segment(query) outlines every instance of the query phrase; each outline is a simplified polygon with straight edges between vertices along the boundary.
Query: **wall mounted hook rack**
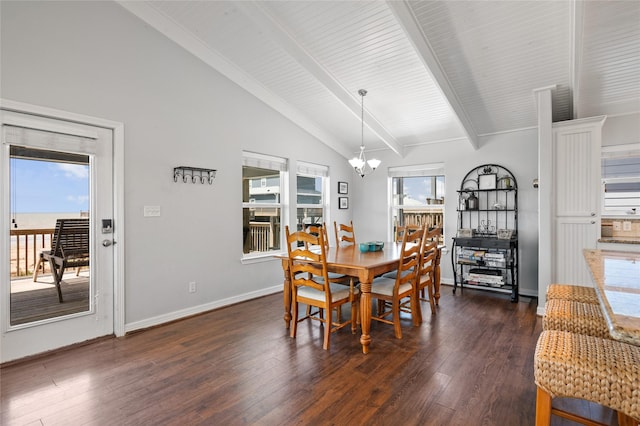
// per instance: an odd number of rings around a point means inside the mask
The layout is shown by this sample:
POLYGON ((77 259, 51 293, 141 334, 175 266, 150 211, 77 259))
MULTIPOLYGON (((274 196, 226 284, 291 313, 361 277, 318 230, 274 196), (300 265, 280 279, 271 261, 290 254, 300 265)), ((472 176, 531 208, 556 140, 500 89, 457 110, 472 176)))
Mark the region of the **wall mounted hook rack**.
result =
POLYGON ((179 178, 182 178, 183 182, 187 183, 190 179, 193 183, 197 183, 199 181, 203 184, 208 181, 209 185, 213 184, 216 175, 217 169, 212 169, 200 168, 184 166, 179 166, 174 168, 174 182, 178 182, 179 178))

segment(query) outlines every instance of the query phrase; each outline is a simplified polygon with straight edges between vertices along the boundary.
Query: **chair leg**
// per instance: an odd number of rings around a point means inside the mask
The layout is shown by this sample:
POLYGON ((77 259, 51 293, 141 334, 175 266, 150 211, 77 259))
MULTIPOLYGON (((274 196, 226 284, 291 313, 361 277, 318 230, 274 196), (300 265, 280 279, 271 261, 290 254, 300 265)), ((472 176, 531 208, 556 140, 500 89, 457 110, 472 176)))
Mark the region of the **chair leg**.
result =
POLYGON ((329 349, 330 341, 330 337, 332 325, 331 311, 332 310, 328 309, 327 317, 324 322, 324 338, 323 347, 324 351, 329 349))
POLYGON ((395 300, 392 304, 392 311, 395 336, 398 339, 402 339, 402 334, 400 320, 400 302, 395 300))
POLYGON ((411 296, 410 299, 410 303, 413 323, 415 327, 419 326, 422 322, 422 318, 421 309, 419 305, 419 299, 420 298, 411 296))
POLYGON ((549 426, 551 418, 551 411, 552 399, 549 393, 548 393, 539 387, 537 387, 536 408, 536 419, 535 426, 549 426))
POLYGON ((355 334, 357 330, 357 318, 359 317, 358 312, 358 305, 357 300, 353 299, 351 303, 351 324, 352 334, 355 334))
POLYGON ((33 277, 33 282, 36 282, 39 272, 39 268, 42 266, 44 269, 43 258, 42 256, 39 256, 36 264, 34 268, 33 277))
POLYGON ((618 421, 618 425, 621 426, 638 426, 640 423, 631 417, 623 413, 619 412, 617 413, 618 421))
POLYGON ((292 324, 290 328, 290 337, 295 338, 296 336, 298 320, 298 304, 296 301, 293 305, 292 320, 293 318, 292 324))
POLYGON ((432 314, 436 314, 435 302, 435 298, 434 293, 433 284, 430 284, 427 286, 429 301, 432 314))

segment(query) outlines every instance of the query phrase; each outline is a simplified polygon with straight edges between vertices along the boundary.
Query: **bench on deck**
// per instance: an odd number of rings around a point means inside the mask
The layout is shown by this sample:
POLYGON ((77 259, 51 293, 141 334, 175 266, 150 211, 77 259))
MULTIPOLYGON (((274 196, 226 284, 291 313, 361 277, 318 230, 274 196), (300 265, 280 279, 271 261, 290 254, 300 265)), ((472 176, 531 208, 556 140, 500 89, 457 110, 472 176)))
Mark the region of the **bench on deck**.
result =
POLYGON ((34 269, 33 281, 36 281, 39 267, 42 261, 49 261, 52 273, 57 289, 60 304, 63 300, 60 284, 66 267, 77 268, 89 265, 90 242, 89 233, 89 219, 85 218, 77 218, 75 219, 57 219, 50 250, 41 252, 36 266, 34 269))

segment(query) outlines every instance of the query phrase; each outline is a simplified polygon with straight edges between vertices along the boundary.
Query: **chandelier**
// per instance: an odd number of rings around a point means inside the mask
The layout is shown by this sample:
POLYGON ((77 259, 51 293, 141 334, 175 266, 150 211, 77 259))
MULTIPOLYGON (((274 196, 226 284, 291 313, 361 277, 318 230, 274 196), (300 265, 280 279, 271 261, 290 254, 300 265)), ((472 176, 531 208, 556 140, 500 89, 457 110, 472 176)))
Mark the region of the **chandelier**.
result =
POLYGON ((367 93, 366 89, 361 89, 357 92, 361 97, 361 143, 359 156, 352 158, 349 162, 356 172, 362 177, 372 172, 380 165, 381 161, 376 159, 367 160, 364 151, 364 97, 367 93))

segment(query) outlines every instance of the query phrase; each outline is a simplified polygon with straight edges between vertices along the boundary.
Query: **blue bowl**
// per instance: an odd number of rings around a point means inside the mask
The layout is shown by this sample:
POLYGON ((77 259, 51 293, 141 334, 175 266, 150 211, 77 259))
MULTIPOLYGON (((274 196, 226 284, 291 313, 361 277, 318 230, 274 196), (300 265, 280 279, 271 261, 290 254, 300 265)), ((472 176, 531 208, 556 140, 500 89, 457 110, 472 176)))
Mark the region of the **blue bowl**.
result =
POLYGON ((363 252, 368 252, 369 250, 369 243, 360 243, 359 246, 360 251, 363 252))
POLYGON ((373 252, 376 251, 380 251, 384 247, 384 243, 379 241, 374 241, 376 242, 370 242, 368 243, 369 249, 369 251, 373 252))

